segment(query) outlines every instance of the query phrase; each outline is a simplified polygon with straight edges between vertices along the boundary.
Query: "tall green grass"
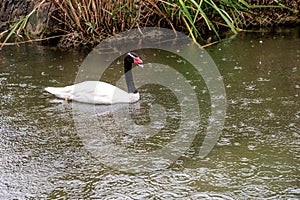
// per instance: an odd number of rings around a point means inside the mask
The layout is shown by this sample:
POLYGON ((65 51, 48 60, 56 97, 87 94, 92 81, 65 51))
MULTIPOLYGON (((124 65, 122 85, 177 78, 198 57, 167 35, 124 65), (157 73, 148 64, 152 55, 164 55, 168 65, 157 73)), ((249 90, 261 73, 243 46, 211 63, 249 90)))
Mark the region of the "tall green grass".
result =
POLYGON ((212 0, 159 0, 162 9, 172 19, 176 18, 175 21, 176 24, 183 24, 187 31, 194 41, 198 41, 207 29, 211 31, 220 39, 220 35, 219 32, 221 27, 225 27, 230 29, 236 35, 243 25, 243 19, 245 14, 251 14, 251 13, 244 4, 240 4, 237 0, 218 0, 220 1, 212 0))

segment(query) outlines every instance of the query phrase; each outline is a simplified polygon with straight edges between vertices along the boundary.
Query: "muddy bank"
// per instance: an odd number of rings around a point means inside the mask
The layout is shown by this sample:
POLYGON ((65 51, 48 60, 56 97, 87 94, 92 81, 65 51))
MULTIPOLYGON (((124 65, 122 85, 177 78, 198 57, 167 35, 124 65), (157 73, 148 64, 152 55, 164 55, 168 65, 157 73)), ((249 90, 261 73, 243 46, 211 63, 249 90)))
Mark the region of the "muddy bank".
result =
POLYGON ((53 30, 54 23, 53 19, 53 13, 56 9, 54 5, 51 2, 43 1, 13 0, 2 0, 0 3, 0 31, 2 32, 8 30, 19 20, 30 14, 34 10, 36 11, 32 14, 31 14, 25 26, 24 31, 17 34, 27 34, 31 37, 35 38, 37 37, 41 37, 49 31, 50 35, 53 30))

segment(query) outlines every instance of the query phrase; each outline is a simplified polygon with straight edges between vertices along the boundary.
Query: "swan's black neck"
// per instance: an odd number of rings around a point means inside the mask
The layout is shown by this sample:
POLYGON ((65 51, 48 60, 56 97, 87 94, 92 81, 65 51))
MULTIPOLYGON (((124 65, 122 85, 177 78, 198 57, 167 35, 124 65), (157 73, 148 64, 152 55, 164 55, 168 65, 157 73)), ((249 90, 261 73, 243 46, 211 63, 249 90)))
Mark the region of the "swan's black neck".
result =
POLYGON ((128 90, 128 93, 136 93, 138 92, 135 86, 132 73, 132 63, 125 58, 124 61, 124 70, 126 82, 128 90))

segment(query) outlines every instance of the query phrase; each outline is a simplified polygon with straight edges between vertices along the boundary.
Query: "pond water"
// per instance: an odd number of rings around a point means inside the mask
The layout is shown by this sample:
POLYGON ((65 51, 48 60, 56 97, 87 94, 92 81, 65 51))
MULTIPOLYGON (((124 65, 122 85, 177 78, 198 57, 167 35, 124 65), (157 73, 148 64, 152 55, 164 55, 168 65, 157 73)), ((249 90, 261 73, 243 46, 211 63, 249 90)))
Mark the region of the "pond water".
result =
MULTIPOLYGON (((0 52, 0 161, 0 199, 44 198, 65 199, 99 198, 104 199, 261 199, 298 199, 300 195, 299 175, 300 135, 300 39, 299 27, 294 29, 279 29, 275 32, 242 33, 206 49, 218 67, 226 90, 227 109, 223 130, 213 150, 204 158, 197 157, 197 145, 203 141, 202 129, 210 111, 204 105, 210 105, 206 87, 203 81, 197 84, 197 95, 202 96, 200 106, 204 123, 200 123, 196 137, 187 152, 166 168, 142 172, 128 172, 106 164, 85 147, 84 137, 78 133, 79 122, 74 117, 74 103, 60 101, 43 90, 48 86, 61 86, 73 84, 86 54, 77 52, 63 52, 40 46, 5 47, 0 52)), ((124 123, 123 130, 127 130, 129 134, 118 133, 117 128, 105 125, 112 122, 115 110, 113 106, 93 106, 85 104, 79 107, 85 110, 93 109, 111 135, 114 144, 138 151, 143 152, 161 148, 174 138, 174 127, 178 129, 180 107, 177 100, 168 89, 152 84, 140 87, 141 99, 137 109, 139 114, 134 116, 123 113, 136 107, 120 108, 121 112, 118 119, 124 123), (151 120, 155 122, 152 127, 151 131, 164 130, 154 137, 139 126, 135 126, 138 133, 127 129, 126 120, 131 117, 139 125, 151 124, 151 120), (159 96, 161 100, 156 100, 151 94, 159 96), (164 118, 164 123, 154 120, 164 118), (141 108, 151 108, 145 111, 141 108)), ((193 71, 185 72, 181 61, 176 56, 160 51, 151 49, 140 52, 147 62, 170 59, 170 64, 175 68, 179 68, 193 79, 193 71)), ((104 76, 105 81, 113 80, 122 73, 120 61, 117 60, 104 76)), ((101 152, 104 157, 111 156, 109 150, 101 152)), ((90 120, 89 115, 84 115, 80 120, 90 120)), ((199 121, 190 118, 191 126, 199 121)), ((137 84, 142 84, 138 79, 137 73, 137 84)), ((175 81, 173 76, 169 81, 175 81)))

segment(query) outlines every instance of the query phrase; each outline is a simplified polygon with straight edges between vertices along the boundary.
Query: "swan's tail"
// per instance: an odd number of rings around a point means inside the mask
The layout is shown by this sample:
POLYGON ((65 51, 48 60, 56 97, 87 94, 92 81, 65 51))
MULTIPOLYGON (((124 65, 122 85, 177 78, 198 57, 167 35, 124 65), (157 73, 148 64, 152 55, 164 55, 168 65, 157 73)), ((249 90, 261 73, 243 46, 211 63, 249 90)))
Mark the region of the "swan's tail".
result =
POLYGON ((46 91, 58 97, 59 98, 65 98, 63 99, 67 98, 70 99, 72 95, 72 87, 68 86, 64 87, 49 87, 45 88, 46 91))

